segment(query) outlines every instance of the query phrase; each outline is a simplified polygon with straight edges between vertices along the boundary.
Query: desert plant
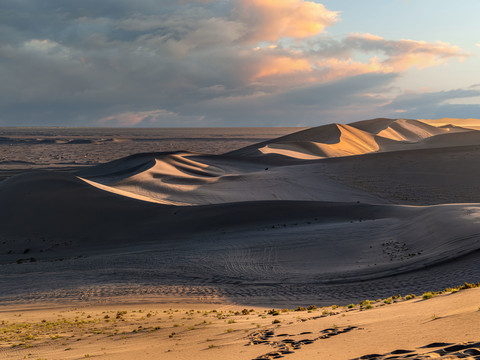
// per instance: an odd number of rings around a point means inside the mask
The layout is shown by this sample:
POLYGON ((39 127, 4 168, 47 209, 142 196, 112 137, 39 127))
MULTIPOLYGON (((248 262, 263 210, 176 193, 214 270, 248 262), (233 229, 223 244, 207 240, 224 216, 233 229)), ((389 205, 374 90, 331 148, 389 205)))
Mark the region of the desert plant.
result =
POLYGON ((434 297, 434 293, 430 292, 426 292, 422 295, 422 299, 424 300, 429 299, 434 297))

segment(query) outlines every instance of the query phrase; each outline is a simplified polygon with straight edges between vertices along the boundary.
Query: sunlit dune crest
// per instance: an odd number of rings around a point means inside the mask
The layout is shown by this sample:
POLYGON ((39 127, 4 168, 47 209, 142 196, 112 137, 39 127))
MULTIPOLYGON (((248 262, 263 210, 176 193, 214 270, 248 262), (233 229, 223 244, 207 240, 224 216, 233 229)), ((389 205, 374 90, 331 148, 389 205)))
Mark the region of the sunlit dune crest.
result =
POLYGON ((319 157, 334 157, 356 155, 378 151, 380 149, 379 142, 375 138, 376 136, 371 134, 347 125, 334 125, 338 130, 338 136, 333 136, 324 143, 312 141, 287 141, 280 143, 275 143, 267 145, 259 150, 263 154, 275 153, 295 157, 303 158, 303 159, 319 157))
POLYGON ((449 126, 451 125, 455 127, 459 127, 469 129, 480 130, 480 119, 470 118, 466 119, 452 118, 443 118, 439 119, 419 119, 419 121, 435 126, 440 127, 445 126, 449 126))
POLYGON ((404 119, 388 119, 381 118, 377 119, 356 122, 348 125, 336 124, 321 126, 290 135, 251 147, 233 152, 240 154, 276 154, 303 160, 360 155, 369 153, 418 149, 463 145, 477 142, 480 132, 471 133, 480 122, 475 120, 453 121, 446 119, 431 121, 423 121, 404 119), (454 133, 467 132, 467 135, 454 135, 454 133), (445 137, 448 133, 451 136, 445 137))

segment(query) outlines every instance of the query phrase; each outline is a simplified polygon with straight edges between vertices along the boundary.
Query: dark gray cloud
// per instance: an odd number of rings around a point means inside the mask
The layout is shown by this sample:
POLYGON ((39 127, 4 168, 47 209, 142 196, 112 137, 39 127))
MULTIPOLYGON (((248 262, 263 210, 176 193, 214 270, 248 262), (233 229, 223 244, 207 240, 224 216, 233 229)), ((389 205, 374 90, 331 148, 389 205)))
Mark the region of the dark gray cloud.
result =
MULTIPOLYGON (((262 15, 254 27, 242 7, 248 5, 248 13, 256 6, 263 6, 263 0, 184 1, 178 0, 139 0, 134 2, 125 0, 47 0, 34 2, 23 0, 2 0, 0 6, 0 125, 75 125, 200 126, 317 124, 322 116, 337 121, 366 113, 386 103, 385 94, 403 68, 396 68, 403 55, 418 51, 419 43, 389 42, 366 36, 354 36, 338 41, 321 34, 313 40, 293 27, 280 31, 273 26, 290 15, 287 7, 280 8, 281 19, 273 17, 262 7, 262 15), (382 64, 366 64, 350 61, 353 52, 382 51, 387 58, 382 64), (282 36, 298 36, 303 41, 287 41, 282 36), (257 48, 252 39, 258 41, 263 38, 268 42, 257 48)), ((318 3, 308 3, 314 11, 301 13, 311 23, 319 22, 318 32, 335 22, 335 16, 318 3)), ((458 57, 464 55, 451 47, 423 44, 424 50, 434 57, 458 57)))
POLYGON ((264 93, 249 95, 217 98, 200 102, 184 108, 185 113, 192 116, 199 110, 204 113, 208 113, 215 120, 214 124, 219 124, 226 114, 235 123, 247 126, 257 126, 261 124, 268 126, 279 125, 279 119, 283 120, 282 124, 294 126, 313 125, 332 122, 346 122, 364 117, 371 113, 373 108, 384 105, 387 101, 380 96, 376 97, 366 96, 364 92, 375 93, 389 92, 391 84, 398 74, 363 74, 321 84, 308 85, 283 90, 273 93, 264 93))
POLYGON ((466 99, 480 96, 480 90, 468 89, 457 89, 446 91, 419 93, 412 92, 400 95, 393 99, 392 102, 380 109, 391 114, 399 114, 403 117, 434 118, 452 117, 455 118, 478 118, 480 113, 480 105, 476 104, 458 104, 454 101, 461 99, 466 99))

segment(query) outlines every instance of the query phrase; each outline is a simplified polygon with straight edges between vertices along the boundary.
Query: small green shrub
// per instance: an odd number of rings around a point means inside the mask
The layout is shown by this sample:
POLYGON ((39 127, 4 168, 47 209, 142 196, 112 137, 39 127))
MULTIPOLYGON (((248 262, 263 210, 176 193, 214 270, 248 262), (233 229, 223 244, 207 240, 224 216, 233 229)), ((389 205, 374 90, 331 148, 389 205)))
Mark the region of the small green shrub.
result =
POLYGON ((434 297, 434 293, 430 292, 426 292, 422 295, 422 299, 424 300, 429 299, 434 297))
POLYGON ((272 309, 268 311, 268 314, 274 316, 280 315, 280 311, 278 310, 272 309))

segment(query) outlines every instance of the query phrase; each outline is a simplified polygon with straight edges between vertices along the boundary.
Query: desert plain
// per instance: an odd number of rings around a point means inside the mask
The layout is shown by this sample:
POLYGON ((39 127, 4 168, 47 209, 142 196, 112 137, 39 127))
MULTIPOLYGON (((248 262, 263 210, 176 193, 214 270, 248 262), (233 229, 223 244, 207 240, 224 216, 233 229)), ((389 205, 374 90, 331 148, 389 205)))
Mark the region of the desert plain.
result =
POLYGON ((480 359, 480 120, 472 119, 413 120, 380 118, 347 124, 332 124, 306 129, 280 129, 274 138, 235 136, 235 146, 220 152, 209 142, 201 143, 205 152, 186 148, 157 151, 154 138, 147 131, 140 140, 124 135, 113 137, 58 137, 26 132, 20 139, 13 130, 3 130, 0 191, 0 358, 10 359, 279 359, 458 359, 480 359))

